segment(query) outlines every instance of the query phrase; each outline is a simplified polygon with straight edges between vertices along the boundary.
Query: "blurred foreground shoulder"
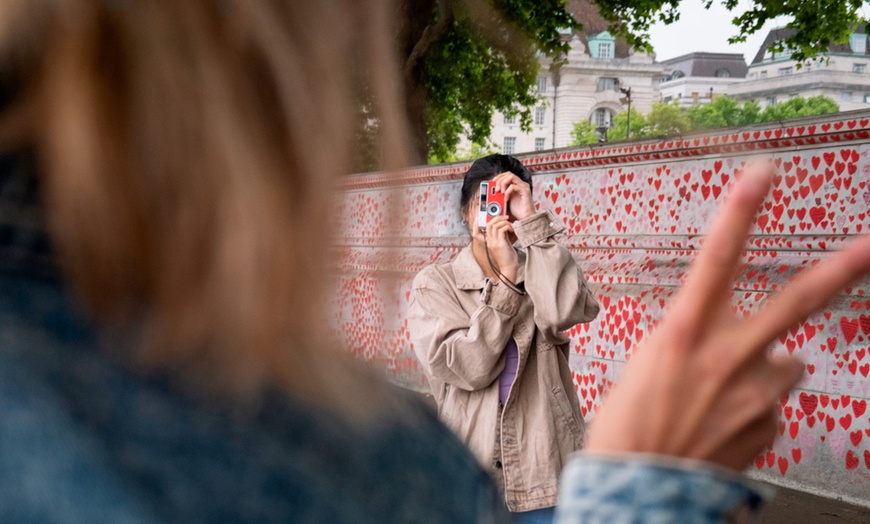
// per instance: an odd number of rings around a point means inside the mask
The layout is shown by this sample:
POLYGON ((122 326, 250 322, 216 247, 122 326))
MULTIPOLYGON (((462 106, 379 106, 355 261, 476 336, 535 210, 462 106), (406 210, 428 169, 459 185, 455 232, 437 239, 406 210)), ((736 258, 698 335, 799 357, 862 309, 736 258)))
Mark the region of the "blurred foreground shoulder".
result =
POLYGON ((633 453, 614 454, 582 452, 575 455, 563 472, 556 523, 561 524, 611 524, 643 522, 713 524, 753 522, 766 500, 774 495, 769 488, 738 473, 706 462, 656 455, 633 453))

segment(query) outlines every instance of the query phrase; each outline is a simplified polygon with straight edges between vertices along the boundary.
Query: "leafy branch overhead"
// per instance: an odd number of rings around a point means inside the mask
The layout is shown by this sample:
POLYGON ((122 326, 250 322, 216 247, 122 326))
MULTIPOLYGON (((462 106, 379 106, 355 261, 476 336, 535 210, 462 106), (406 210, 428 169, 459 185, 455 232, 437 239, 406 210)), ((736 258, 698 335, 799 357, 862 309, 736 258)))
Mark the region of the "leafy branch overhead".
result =
MULTIPOLYGON (((397 20, 402 21, 397 33, 397 50, 402 60, 406 116, 412 127, 411 141, 417 162, 448 159, 454 154, 463 135, 475 143, 487 143, 495 111, 517 116, 522 129, 529 130, 532 119, 532 108, 542 101, 535 89, 539 72, 539 56, 544 53, 558 62, 568 50, 567 34, 580 32, 594 15, 596 25, 611 26, 611 31, 637 49, 650 50, 649 31, 651 24, 661 21, 669 23, 679 20, 680 0, 493 0, 397 0, 397 20)), ((734 12, 735 35, 730 41, 739 42, 760 29, 769 20, 783 16, 794 31, 775 44, 775 51, 791 50, 798 61, 826 51, 832 43, 846 42, 853 28, 862 21, 859 12, 862 2, 858 0, 803 1, 799 0, 751 0, 748 10, 740 12, 739 0, 691 0, 705 2, 707 7, 718 1, 734 12)))
POLYGON ((531 108, 540 100, 534 89, 538 73, 538 53, 557 56, 568 51, 567 42, 563 41, 560 31, 580 29, 579 25, 567 10, 564 0, 502 0, 491 3, 485 0, 402 0, 403 7, 399 17, 406 25, 400 33, 399 49, 404 61, 403 67, 405 87, 408 98, 406 106, 408 119, 415 128, 414 139, 419 159, 431 156, 441 159, 450 157, 464 132, 473 142, 485 143, 489 136, 492 117, 495 111, 518 115, 521 126, 531 126, 531 108))
MULTIPOLYGON (((751 0, 748 7, 739 0, 722 0, 721 4, 735 15, 732 22, 736 30, 735 35, 728 39, 730 43, 744 42, 749 36, 761 30, 768 21, 779 19, 785 20, 785 27, 792 30, 793 34, 774 44, 772 50, 776 52, 790 51, 793 59, 800 62, 811 59, 829 50, 832 45, 847 43, 854 28, 868 22, 861 15, 863 0, 836 0, 814 1, 792 0, 751 0)), ((649 41, 649 27, 656 22, 672 23, 680 19, 679 7, 683 0, 593 0, 603 17, 610 22, 614 32, 638 49, 652 50, 649 41)), ((717 0, 702 0, 708 10, 717 0)))

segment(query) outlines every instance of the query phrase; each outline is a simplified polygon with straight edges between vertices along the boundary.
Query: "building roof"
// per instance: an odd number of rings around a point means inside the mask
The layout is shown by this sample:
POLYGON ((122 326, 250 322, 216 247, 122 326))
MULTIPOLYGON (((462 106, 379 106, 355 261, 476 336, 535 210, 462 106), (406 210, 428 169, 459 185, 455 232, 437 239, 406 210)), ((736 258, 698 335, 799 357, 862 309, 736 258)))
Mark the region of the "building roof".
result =
MULTIPOLYGON (((757 64, 763 62, 766 51, 776 42, 786 38, 795 34, 797 30, 789 28, 778 28, 770 31, 764 41, 761 45, 751 64, 757 64)), ((832 44, 829 49, 829 52, 836 53, 842 53, 855 54, 851 48, 849 43, 843 44, 832 44)), ((865 26, 859 26, 853 32, 861 34, 865 33, 865 26)), ((864 55, 870 54, 870 49, 866 49, 864 55)))
POLYGON ((728 76, 734 78, 745 78, 747 73, 747 66, 743 55, 738 53, 722 53, 694 52, 660 62, 672 71, 682 71, 682 76, 693 77, 712 77, 721 76, 720 71, 728 70, 728 76))
MULTIPOLYGON (((588 0, 570 0, 568 3, 568 10, 574 17, 579 22, 583 25, 583 29, 577 33, 584 45, 588 45, 588 39, 593 36, 608 30, 609 24, 600 14, 597 6, 593 4, 588 0)), ((629 55, 630 47, 624 39, 617 38, 615 48, 615 58, 627 58, 629 55)))

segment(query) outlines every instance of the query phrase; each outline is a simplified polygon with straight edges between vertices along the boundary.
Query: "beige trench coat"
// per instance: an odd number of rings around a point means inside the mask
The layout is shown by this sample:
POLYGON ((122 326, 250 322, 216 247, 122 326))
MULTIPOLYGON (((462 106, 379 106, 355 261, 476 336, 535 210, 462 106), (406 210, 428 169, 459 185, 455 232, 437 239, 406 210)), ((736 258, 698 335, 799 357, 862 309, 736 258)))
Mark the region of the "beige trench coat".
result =
POLYGON ((569 339, 564 331, 579 323, 592 321, 600 309, 590 292, 582 272, 566 248, 552 239, 562 228, 553 214, 545 210, 514 224, 519 260, 518 283, 523 283, 527 294, 523 297, 502 284, 487 279, 468 246, 451 263, 428 266, 414 280, 409 311, 409 324, 413 347, 420 360, 438 406, 439 416, 467 445, 504 488, 505 499, 510 511, 527 511, 557 504, 559 475, 570 454, 583 446, 585 430, 568 363, 569 339), (498 378, 505 365, 507 341, 513 335, 520 353, 517 374, 499 420, 499 389, 498 378), (501 464, 494 462, 496 428, 501 423, 501 464))

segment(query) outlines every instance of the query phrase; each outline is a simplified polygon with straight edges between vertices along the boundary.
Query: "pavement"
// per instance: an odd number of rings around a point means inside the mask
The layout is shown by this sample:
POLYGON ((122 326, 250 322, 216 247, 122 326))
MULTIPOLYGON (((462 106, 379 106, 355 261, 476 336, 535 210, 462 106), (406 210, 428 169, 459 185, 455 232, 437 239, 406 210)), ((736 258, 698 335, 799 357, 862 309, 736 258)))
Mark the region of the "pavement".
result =
POLYGON ((817 496, 794 490, 777 487, 778 495, 765 509, 760 522, 767 524, 865 524, 870 524, 870 508, 856 506, 840 501, 817 496))

